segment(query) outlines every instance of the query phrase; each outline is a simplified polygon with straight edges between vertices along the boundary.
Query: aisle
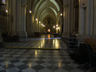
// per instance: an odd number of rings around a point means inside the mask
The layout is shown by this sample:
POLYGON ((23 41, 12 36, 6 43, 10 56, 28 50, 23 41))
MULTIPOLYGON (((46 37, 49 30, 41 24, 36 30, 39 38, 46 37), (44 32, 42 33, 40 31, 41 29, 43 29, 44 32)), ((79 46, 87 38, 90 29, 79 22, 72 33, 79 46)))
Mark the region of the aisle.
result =
POLYGON ((30 38, 26 40, 19 42, 8 42, 4 44, 6 44, 6 48, 31 48, 34 49, 32 48, 39 49, 62 49, 66 48, 66 44, 64 43, 60 37, 53 37, 55 36, 48 34, 50 35, 43 35, 39 38, 30 38))

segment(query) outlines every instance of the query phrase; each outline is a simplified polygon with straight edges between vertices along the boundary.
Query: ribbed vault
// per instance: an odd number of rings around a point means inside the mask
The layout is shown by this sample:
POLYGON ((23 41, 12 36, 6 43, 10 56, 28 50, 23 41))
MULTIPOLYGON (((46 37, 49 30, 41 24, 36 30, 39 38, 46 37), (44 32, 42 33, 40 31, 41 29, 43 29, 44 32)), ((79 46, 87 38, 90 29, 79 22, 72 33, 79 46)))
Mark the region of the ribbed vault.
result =
POLYGON ((54 24, 55 26, 57 22, 56 22, 58 18, 58 13, 59 15, 61 11, 62 12, 61 8, 62 10, 62 4, 61 0, 32 0, 31 3, 32 7, 31 5, 33 15, 33 17, 34 15, 33 20, 36 20, 37 17, 38 20, 39 21, 34 23, 39 23, 39 22, 47 26, 47 27, 51 27, 51 29, 54 24))

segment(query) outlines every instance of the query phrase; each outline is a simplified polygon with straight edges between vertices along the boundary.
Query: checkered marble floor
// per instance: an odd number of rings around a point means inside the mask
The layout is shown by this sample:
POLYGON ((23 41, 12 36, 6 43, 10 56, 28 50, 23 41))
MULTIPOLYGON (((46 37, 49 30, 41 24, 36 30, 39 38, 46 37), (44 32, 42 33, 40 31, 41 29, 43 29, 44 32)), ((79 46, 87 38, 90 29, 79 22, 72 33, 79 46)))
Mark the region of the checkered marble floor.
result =
POLYGON ((43 36, 40 37, 42 38, 33 38, 25 40, 21 42, 17 42, 5 43, 5 45, 9 48, 4 48, 0 49, 0 72, 86 72, 82 69, 79 68, 81 68, 80 65, 76 64, 70 57, 67 51, 68 50, 66 44, 62 41, 60 37, 55 37, 48 35, 48 36, 43 35, 43 36), (41 49, 36 49, 39 48, 41 49))
POLYGON ((14 49, 10 48, 10 49, 9 49, 4 48, 0 49, 0 72, 84 72, 81 68, 80 70, 80 66, 78 64, 74 63, 74 60, 72 60, 67 52, 67 50, 44 50, 28 49, 14 49))

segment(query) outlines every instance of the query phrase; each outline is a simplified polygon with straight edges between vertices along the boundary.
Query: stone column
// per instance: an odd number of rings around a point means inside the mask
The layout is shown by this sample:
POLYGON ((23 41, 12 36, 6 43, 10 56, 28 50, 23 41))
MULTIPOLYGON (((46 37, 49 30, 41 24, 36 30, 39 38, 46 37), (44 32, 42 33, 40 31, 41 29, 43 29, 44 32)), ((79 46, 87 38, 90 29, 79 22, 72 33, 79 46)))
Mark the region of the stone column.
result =
POLYGON ((16 8, 15 10, 16 6, 16 0, 11 0, 12 4, 11 2, 11 8, 12 6, 11 11, 11 15, 10 13, 11 17, 11 21, 10 19, 11 23, 10 21, 11 26, 10 24, 11 29, 10 27, 11 30, 10 31, 11 35, 14 35, 12 36, 16 35, 16 8))
POLYGON ((86 30, 86 35, 91 36, 92 35, 92 31, 93 19, 93 0, 88 0, 87 3, 87 11, 86 12, 87 16, 86 19, 87 17, 86 30))
POLYGON ((32 32, 33 34, 34 32, 34 28, 35 30, 34 25, 35 18, 34 20, 34 15, 32 15, 32 30, 31 28, 32 32))
POLYGON ((31 37, 32 36, 34 31, 33 30, 34 17, 32 9, 32 0, 27 0, 27 30, 26 28, 28 36, 31 37))
POLYGON ((66 29, 65 24, 65 9, 64 7, 63 14, 63 36, 65 33, 65 27, 66 29))
POLYGON ((85 25, 84 27, 85 22, 84 18, 85 20, 84 15, 84 9, 80 7, 79 20, 79 33, 80 35, 84 35, 84 31, 85 25))
POLYGON ((94 17, 93 15, 94 20, 92 21, 94 21, 93 26, 93 34, 96 39, 96 0, 94 0, 94 5, 93 3, 94 7, 94 11, 93 9, 94 13, 94 17))
MULTIPOLYGON (((0 22, 0 47, 2 47, 2 44, 3 40, 1 35, 2 33, 2 25, 3 25, 1 21, 0 22)), ((2 20, 2 17, 0 15, 0 20, 2 20)))
POLYGON ((84 6, 83 0, 81 0, 79 10, 79 33, 82 37, 83 36, 86 34, 86 6, 84 6))
POLYGON ((32 36, 32 30, 33 32, 32 28, 33 30, 32 26, 33 28, 32 23, 32 14, 29 13, 30 8, 27 13, 27 30, 26 28, 27 32, 27 33, 29 37, 32 36))
POLYGON ((63 2, 64 6, 64 36, 66 37, 67 36, 68 28, 68 23, 67 25, 68 17, 68 1, 66 0, 64 0, 64 4, 63 2))
POLYGON ((3 45, 3 41, 1 35, 1 30, 0 33, 0 47, 4 46, 3 45))
POLYGON ((16 6, 17 4, 16 8, 17 6, 16 10, 17 10, 16 16, 17 14, 16 18, 17 24, 16 23, 17 27, 17 34, 19 37, 21 41, 23 38, 27 38, 26 25, 26 0, 16 0, 16 6))
POLYGON ((69 20, 70 26, 69 24, 70 28, 70 33, 72 33, 73 29, 73 22, 74 20, 73 21, 74 17, 73 8, 74 10, 73 5, 73 0, 70 0, 70 18, 69 16, 70 22, 69 20))
POLYGON ((65 22, 64 20, 65 28, 64 26, 65 32, 66 35, 67 31, 67 10, 65 6, 65 17, 64 18, 65 22))
POLYGON ((67 0, 67 24, 66 22, 67 26, 67 36, 69 36, 70 30, 70 21, 69 23, 70 19, 70 0, 67 0))

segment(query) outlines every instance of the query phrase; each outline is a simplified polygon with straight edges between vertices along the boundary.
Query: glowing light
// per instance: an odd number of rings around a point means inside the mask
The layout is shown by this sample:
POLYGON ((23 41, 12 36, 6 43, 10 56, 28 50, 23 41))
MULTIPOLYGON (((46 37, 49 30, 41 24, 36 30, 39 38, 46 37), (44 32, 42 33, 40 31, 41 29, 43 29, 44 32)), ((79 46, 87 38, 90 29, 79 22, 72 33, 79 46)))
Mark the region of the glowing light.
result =
POLYGON ((49 30, 48 28, 48 32, 51 32, 50 28, 49 30))
POLYGON ((39 48, 40 48, 44 47, 45 43, 45 39, 44 38, 41 40, 41 44, 39 48))
POLYGON ((58 49, 59 49, 59 40, 55 39, 55 48, 58 49))
POLYGON ((51 37, 49 33, 48 36, 49 41, 51 37))
POLYGON ((60 27, 57 27, 56 30, 60 30, 60 27))
POLYGON ((45 25, 43 24, 40 25, 43 27, 45 27, 45 25))
POLYGON ((36 20, 37 21, 38 21, 37 17, 36 20))
POLYGON ((60 27, 56 27, 56 32, 57 34, 60 30, 60 27))
POLYGON ((55 28, 55 26, 52 27, 55 28))
POLYGON ((64 15, 62 14, 61 12, 60 16, 64 15))
POLYGON ((32 12, 30 9, 29 11, 30 15, 32 12))
POLYGON ((38 55, 38 53, 36 49, 35 51, 35 57, 39 56, 38 55))
MULTIPOLYGON (((55 49, 59 49, 60 47, 60 41, 58 39, 54 39, 53 41, 53 45, 55 49)), ((59 64, 59 66, 60 66, 60 65, 59 64)))
POLYGON ((8 10, 6 8, 6 13, 8 13, 8 10))
POLYGON ((41 23, 39 20, 39 25, 41 23))
POLYGON ((55 26, 58 27, 58 24, 55 26))

